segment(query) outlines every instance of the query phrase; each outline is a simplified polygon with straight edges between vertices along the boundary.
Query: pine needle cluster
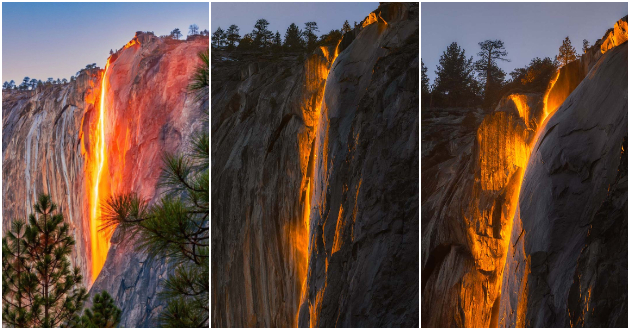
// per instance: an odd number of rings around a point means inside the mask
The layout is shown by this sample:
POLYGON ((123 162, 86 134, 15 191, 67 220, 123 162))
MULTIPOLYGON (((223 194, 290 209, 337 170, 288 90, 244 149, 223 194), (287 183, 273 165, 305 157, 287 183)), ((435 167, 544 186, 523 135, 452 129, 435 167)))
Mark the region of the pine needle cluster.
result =
POLYGON ((29 216, 28 224, 21 220, 13 221, 11 230, 2 239, 2 294, 3 308, 2 319, 4 324, 11 327, 55 327, 67 325, 70 320, 77 317, 87 296, 86 290, 81 286, 82 278, 78 267, 72 269, 68 258, 76 241, 69 235, 69 226, 65 222, 61 213, 56 212, 57 208, 48 195, 41 194, 34 206, 35 213, 29 216))
POLYGON ((121 310, 116 305, 112 297, 108 293, 107 291, 103 291, 94 295, 93 305, 91 309, 89 308, 84 311, 83 316, 74 320, 72 327, 79 328, 112 328, 117 326, 121 319, 121 310))

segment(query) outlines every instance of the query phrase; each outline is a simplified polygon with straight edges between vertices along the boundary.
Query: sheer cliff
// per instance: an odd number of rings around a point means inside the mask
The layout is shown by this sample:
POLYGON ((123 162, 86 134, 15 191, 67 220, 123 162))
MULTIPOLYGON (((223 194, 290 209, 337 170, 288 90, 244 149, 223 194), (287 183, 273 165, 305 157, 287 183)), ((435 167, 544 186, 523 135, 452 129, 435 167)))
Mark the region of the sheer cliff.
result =
POLYGON ((512 275, 504 278, 499 318, 503 325, 571 327, 575 326, 598 327, 627 327, 627 102, 627 42, 607 51, 548 122, 527 166, 511 237, 514 243, 510 247, 506 269, 512 275))
POLYGON ((212 186, 212 276, 212 326, 277 326, 417 326, 419 322, 418 286, 418 106, 418 6, 413 4, 382 4, 358 28, 345 34, 339 45, 322 46, 304 60, 296 56, 284 55, 280 58, 241 54, 213 54, 211 82, 212 186))
POLYGON ((166 259, 150 257, 135 250, 134 239, 122 239, 116 231, 105 243, 111 248, 105 250, 107 260, 98 273, 93 270, 93 242, 90 231, 90 203, 91 185, 88 164, 94 153, 95 128, 102 96, 105 100, 105 130, 106 164, 102 190, 109 194, 136 191, 145 199, 154 200, 161 192, 156 186, 162 164, 161 157, 163 151, 175 151, 185 146, 193 131, 202 129, 202 118, 208 106, 208 100, 197 101, 186 90, 195 69, 199 64, 197 53, 209 48, 208 37, 195 37, 185 41, 157 38, 151 33, 138 32, 130 42, 110 58, 107 75, 102 69, 84 70, 75 81, 62 85, 43 86, 35 91, 3 93, 3 229, 7 228, 12 219, 26 217, 38 193, 49 193, 58 205, 70 227, 77 244, 72 256, 72 263, 81 268, 85 286, 91 289, 91 295, 106 289, 122 309, 121 327, 156 326, 158 314, 162 304, 157 296, 169 267, 166 259), (103 78, 107 80, 105 91, 101 93, 103 78))
POLYGON ((455 327, 514 327, 625 326, 627 322, 627 175, 626 147, 627 128, 627 18, 623 18, 580 58, 559 69, 544 94, 507 94, 491 113, 469 109, 427 109, 422 118, 422 315, 422 326, 455 327))

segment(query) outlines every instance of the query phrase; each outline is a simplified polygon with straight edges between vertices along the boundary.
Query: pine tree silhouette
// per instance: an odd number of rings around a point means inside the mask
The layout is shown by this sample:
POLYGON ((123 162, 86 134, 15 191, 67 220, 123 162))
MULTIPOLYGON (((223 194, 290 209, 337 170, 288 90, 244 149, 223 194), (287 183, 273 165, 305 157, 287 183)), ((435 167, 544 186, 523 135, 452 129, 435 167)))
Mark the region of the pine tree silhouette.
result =
POLYGON ((78 267, 72 269, 68 258, 76 241, 69 235, 69 226, 64 221, 62 214, 55 212, 57 208, 48 195, 41 194, 34 206, 35 214, 30 214, 28 225, 19 220, 13 222, 13 226, 3 239, 2 252, 3 284, 3 322, 9 326, 22 327, 55 327, 67 325, 80 312, 87 295, 86 290, 81 286, 82 278, 78 267))

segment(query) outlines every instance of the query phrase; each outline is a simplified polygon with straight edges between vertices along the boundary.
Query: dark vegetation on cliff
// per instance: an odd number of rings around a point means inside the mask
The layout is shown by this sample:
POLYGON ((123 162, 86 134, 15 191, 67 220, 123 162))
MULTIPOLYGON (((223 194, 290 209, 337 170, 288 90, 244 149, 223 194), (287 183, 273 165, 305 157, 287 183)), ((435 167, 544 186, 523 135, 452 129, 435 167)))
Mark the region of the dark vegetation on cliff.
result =
MULTIPOLYGON (((580 58, 567 36, 559 47, 558 55, 553 58, 533 58, 527 66, 515 69, 509 74, 510 78, 506 80, 506 73, 498 67, 496 60, 507 60, 508 53, 505 49, 501 40, 487 40, 479 43, 481 51, 477 55, 481 58, 473 62, 473 57, 467 58, 465 51, 454 42, 450 45, 440 58, 440 63, 437 68, 435 81, 431 84, 426 73, 428 69, 422 63, 422 108, 435 107, 481 107, 487 110, 494 109, 502 97, 514 93, 543 93, 547 87, 556 70, 580 58)), ((605 34, 603 38, 598 39, 591 47, 586 39, 583 41, 582 56, 593 56, 587 55, 599 50, 613 32, 615 28, 611 28, 605 34)), ((627 22, 627 16, 619 20, 627 22)))
POLYGON ((317 47, 329 45, 335 46, 341 39, 344 33, 359 29, 363 25, 363 21, 360 23, 354 22, 354 28, 352 28, 346 19, 341 29, 334 29, 329 32, 318 37, 315 32, 319 31, 316 22, 306 22, 303 31, 294 23, 289 26, 284 35, 284 42, 278 30, 274 35, 268 28, 269 22, 264 18, 256 21, 253 31, 241 37, 239 33, 240 29, 237 25, 231 25, 227 30, 223 30, 220 26, 212 35, 212 42, 213 50, 220 51, 224 50, 230 53, 236 52, 279 53, 312 53, 317 47))
MULTIPOLYGON (((21 328, 28 327, 83 327, 93 325, 105 327, 113 327, 117 325, 121 312, 110 300, 102 302, 100 294, 92 310, 88 308, 80 315, 87 297, 87 291, 82 284, 83 279, 77 266, 72 269, 68 258, 75 242, 69 233, 69 227, 48 195, 41 194, 33 207, 36 213, 29 216, 28 225, 22 220, 14 220, 10 231, 2 239, 2 268, 3 272, 2 283, 3 290, 2 297, 3 306, 2 320, 4 325, 21 328)), ((101 297, 110 297, 105 290, 101 297)))

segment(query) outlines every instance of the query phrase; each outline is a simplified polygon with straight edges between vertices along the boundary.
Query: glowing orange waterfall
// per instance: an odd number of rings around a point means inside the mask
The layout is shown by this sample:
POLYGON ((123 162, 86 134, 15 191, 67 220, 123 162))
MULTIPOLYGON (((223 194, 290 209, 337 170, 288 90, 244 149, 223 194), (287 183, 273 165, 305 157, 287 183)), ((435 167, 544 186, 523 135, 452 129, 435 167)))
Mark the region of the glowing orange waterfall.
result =
POLYGON ((551 105, 551 110, 549 107, 549 95, 559 77, 560 71, 561 70, 557 70, 555 75, 553 79, 551 81, 549 87, 544 96, 543 102, 544 106, 544 117, 542 121, 544 122, 547 116, 552 112, 564 102, 564 99, 560 100, 562 101, 557 100, 555 101, 557 102, 551 105))
MULTIPOLYGON (((297 230, 297 235, 294 240, 294 245, 299 251, 304 252, 303 259, 299 257, 297 261, 298 269, 298 283, 302 283, 300 293, 299 303, 295 320, 295 327, 298 327, 300 308, 302 304, 307 298, 306 292, 309 260, 311 246, 310 237, 310 222, 311 200, 314 188, 314 171, 316 155, 316 142, 318 134, 317 130, 324 106, 324 92, 326 88, 326 83, 324 83, 321 93, 321 97, 317 96, 315 104, 315 116, 311 118, 304 118, 308 125, 316 128, 312 142, 300 148, 301 158, 307 160, 306 167, 304 190, 302 192, 304 202, 302 211, 303 217, 301 222, 304 228, 297 230)), ((322 77, 328 78, 328 74, 333 65, 335 60, 338 55, 339 41, 332 55, 327 46, 319 47, 327 62, 328 63, 324 64, 314 58, 307 59, 307 65, 306 72, 308 89, 315 90, 321 88, 318 82, 322 77)), ((310 322, 312 328, 316 322, 317 313, 315 311, 319 306, 309 306, 310 322)), ((320 302, 323 295, 323 291, 319 292, 317 301, 320 302)))
MULTIPOLYGON (((509 219, 506 230, 508 239, 504 240, 503 245, 503 251, 508 251, 514 218, 518 207, 522 183, 532 151, 538 140, 548 121, 553 115, 557 109, 564 101, 563 96, 551 95, 553 101, 549 103, 550 95, 560 74, 559 69, 551 80, 543 97, 543 111, 542 116, 537 124, 537 127, 534 138, 524 147, 526 149, 522 155, 523 159, 517 164, 521 169, 518 178, 518 182, 513 194, 509 205, 515 206, 510 208, 509 219)), ((521 117, 526 121, 530 120, 529 108, 526 101, 525 97, 521 95, 511 95, 510 99, 514 102, 521 117)), ((524 309, 523 304, 519 304, 516 316, 520 319, 524 319, 524 313, 527 313, 524 309)), ((499 280, 498 279, 500 294, 504 275, 502 271, 499 280)), ((498 327, 498 318, 492 321, 490 327, 498 327)), ((525 274, 529 274, 529 261, 522 266, 526 268, 525 274)), ((507 255, 503 255, 501 265, 504 266, 506 261, 507 255)), ((496 310, 492 311, 498 315, 499 310, 499 306, 496 306, 496 310)), ((526 299, 526 293, 524 299, 526 299)))
POLYGON ((94 141, 92 150, 94 151, 93 156, 88 159, 87 171, 93 185, 91 188, 90 213, 90 226, 92 266, 92 282, 95 281, 105 262, 109 248, 109 235, 99 231, 101 224, 101 216, 100 203, 107 197, 109 190, 103 183, 104 170, 106 167, 105 122, 106 104, 107 76, 109 65, 109 58, 108 60, 103 75, 101 83, 101 90, 98 120, 96 124, 95 132, 91 135, 94 141))

